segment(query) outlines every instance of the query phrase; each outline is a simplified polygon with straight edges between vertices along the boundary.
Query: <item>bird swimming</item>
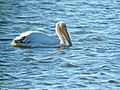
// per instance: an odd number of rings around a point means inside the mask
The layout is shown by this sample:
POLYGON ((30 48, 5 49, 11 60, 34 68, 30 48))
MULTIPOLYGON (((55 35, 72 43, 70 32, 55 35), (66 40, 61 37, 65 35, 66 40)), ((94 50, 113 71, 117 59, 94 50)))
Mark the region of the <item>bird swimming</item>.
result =
POLYGON ((60 21, 56 23, 56 33, 58 37, 58 38, 53 37, 40 32, 41 31, 28 31, 23 33, 19 36, 14 39, 13 39, 11 44, 14 46, 19 47, 54 47, 67 46, 71 46, 72 44, 71 40, 67 31, 67 27, 65 23, 61 21, 60 21))

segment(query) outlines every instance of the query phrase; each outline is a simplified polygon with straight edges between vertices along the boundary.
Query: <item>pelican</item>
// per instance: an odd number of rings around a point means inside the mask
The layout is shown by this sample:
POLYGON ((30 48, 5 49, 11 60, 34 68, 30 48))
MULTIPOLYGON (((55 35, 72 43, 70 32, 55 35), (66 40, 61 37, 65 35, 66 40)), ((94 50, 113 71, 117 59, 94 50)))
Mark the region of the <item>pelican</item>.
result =
POLYGON ((59 38, 52 37, 43 33, 42 33, 39 31, 28 31, 23 33, 19 36, 14 39, 13 40, 11 44, 14 46, 19 47, 55 47, 66 46, 70 46, 72 45, 71 40, 67 31, 67 28, 65 23, 61 21, 60 21, 56 23, 56 33, 58 37, 59 38))

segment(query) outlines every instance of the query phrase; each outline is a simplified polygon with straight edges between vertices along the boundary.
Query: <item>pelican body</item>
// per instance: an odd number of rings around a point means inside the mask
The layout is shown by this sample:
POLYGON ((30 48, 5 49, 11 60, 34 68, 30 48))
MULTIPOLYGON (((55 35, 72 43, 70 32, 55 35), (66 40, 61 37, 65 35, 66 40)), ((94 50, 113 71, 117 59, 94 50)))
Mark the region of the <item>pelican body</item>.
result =
POLYGON ((11 44, 14 46, 21 47, 55 47, 64 46, 68 45, 66 46, 70 46, 72 45, 71 40, 67 31, 67 28, 65 23, 60 21, 61 22, 57 22, 56 25, 56 33, 58 37, 59 38, 55 38, 40 32, 41 31, 28 31, 23 33, 19 36, 14 39, 13 40, 11 44))

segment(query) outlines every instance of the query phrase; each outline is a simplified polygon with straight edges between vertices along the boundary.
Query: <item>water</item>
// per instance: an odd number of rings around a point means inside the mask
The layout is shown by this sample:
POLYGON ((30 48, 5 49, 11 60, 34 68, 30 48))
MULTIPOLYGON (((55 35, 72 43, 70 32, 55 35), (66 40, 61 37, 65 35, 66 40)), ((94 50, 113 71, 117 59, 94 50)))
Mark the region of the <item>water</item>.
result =
POLYGON ((120 71, 120 0, 68 0, 70 1, 64 0, 6 0, 0 0, 0 90, 83 90, 87 89, 96 90, 120 90, 120 75, 119 77, 120 71), (69 33, 73 44, 73 46, 69 48, 18 48, 11 46, 10 42, 17 36, 23 32, 31 30, 37 30, 45 33, 49 35, 56 35, 54 30, 56 21, 63 21, 67 24, 69 33))

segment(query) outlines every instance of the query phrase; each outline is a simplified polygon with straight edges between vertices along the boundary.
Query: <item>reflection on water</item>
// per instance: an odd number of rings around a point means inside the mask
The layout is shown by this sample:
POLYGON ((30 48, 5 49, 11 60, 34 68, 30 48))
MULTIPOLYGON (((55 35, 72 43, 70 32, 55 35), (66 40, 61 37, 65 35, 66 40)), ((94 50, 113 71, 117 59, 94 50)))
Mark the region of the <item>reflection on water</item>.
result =
POLYGON ((0 0, 0 90, 18 90, 18 89, 22 90, 26 89, 31 90, 57 90, 62 89, 66 90, 93 89, 120 89, 120 78, 119 74, 120 70, 120 13, 120 0, 107 0, 103 1, 99 0, 90 0, 92 1, 84 0, 72 0, 68 1, 64 0, 50 0, 52 1, 44 0, 0 0), (10 44, 12 40, 21 33, 30 30, 37 30, 45 33, 51 35, 56 36, 54 28, 57 21, 65 21, 68 27, 68 31, 72 40, 73 46, 69 48, 20 48, 12 47, 10 44))

